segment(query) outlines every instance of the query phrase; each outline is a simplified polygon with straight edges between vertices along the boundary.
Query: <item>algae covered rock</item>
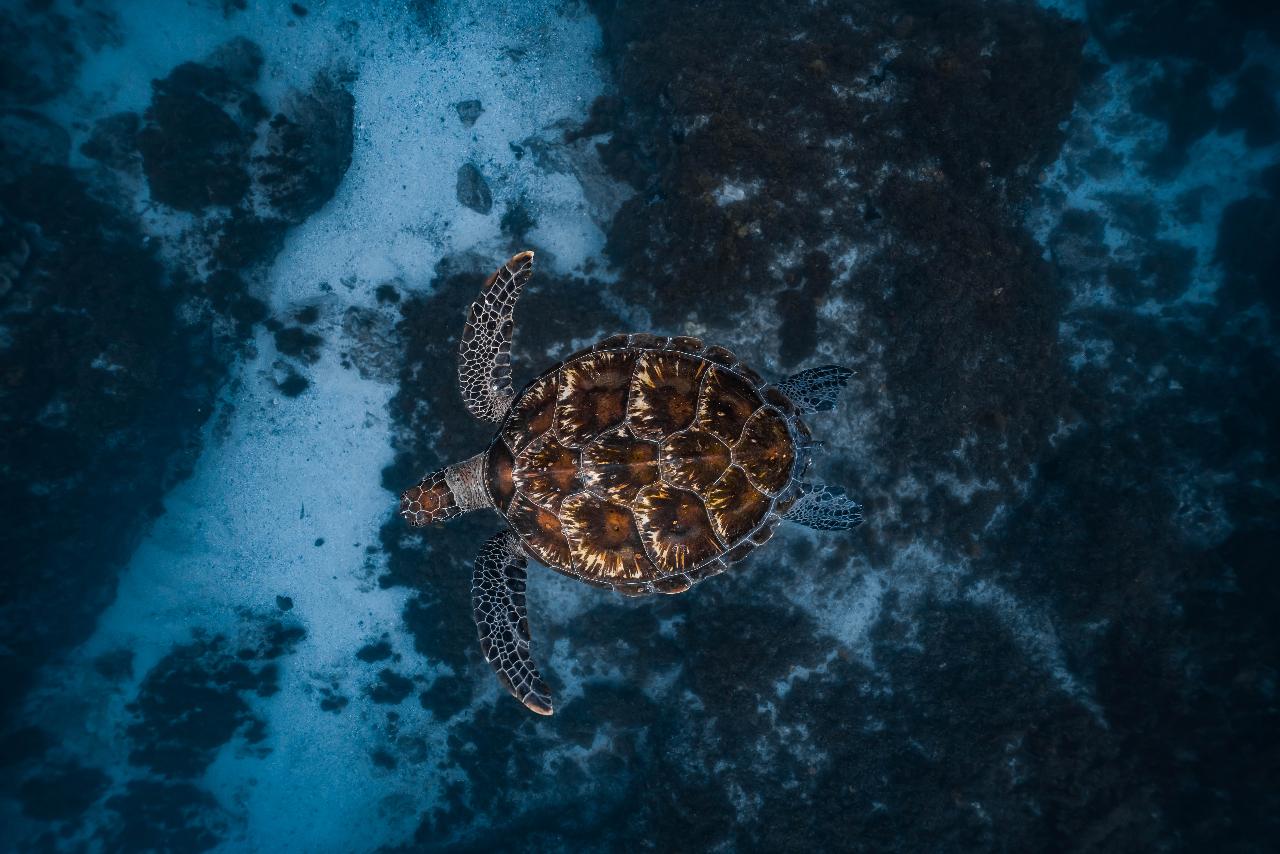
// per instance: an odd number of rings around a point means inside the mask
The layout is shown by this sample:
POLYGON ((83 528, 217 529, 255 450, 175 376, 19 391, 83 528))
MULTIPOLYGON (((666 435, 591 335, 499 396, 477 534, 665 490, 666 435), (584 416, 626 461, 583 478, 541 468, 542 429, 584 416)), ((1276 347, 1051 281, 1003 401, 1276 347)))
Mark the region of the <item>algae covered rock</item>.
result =
POLYGON ((491 192, 488 185, 480 171, 475 165, 468 163, 459 168, 457 175, 456 193, 458 202, 478 213, 487 215, 492 209, 493 202, 491 192))

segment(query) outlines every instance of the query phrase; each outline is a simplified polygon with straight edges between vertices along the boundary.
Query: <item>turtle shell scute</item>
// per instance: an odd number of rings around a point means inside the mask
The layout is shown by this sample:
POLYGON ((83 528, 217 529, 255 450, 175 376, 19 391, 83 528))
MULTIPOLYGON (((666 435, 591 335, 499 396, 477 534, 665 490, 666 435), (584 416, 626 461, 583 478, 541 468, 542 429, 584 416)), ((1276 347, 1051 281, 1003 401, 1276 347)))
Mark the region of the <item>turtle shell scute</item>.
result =
POLYGON ((780 516, 785 515, 794 505, 800 496, 800 490, 797 488, 791 488, 776 500, 774 507, 774 512, 780 516))
POLYGON ((645 351, 638 358, 632 382, 628 411, 629 422, 634 433, 642 438, 659 441, 670 434, 688 427, 697 414, 697 403, 702 380, 708 364, 700 359, 666 351, 645 351))
POLYGON ((705 500, 708 513, 718 535, 725 543, 736 543, 754 530, 772 509, 772 499, 754 487, 743 470, 737 466, 732 466, 706 491, 705 500))
POLYGON ((691 588, 693 581, 687 574, 677 574, 653 581, 653 586, 656 591, 663 594, 672 595, 684 592, 691 588))
POLYGON ((765 380, 755 371, 742 363, 738 363, 733 366, 732 370, 743 378, 755 388, 760 389, 766 385, 765 380))
POLYGON ((707 359, 726 368, 730 368, 738 362, 737 357, 728 349, 717 345, 713 345, 706 348, 701 355, 707 359))
POLYGON ((755 531, 748 539, 757 546, 765 544, 772 537, 778 521, 776 517, 768 520, 755 531))
POLYGON ((579 475, 580 463, 577 452, 563 445, 551 434, 544 434, 523 450, 515 459, 513 477, 515 487, 536 504, 553 512, 557 512, 562 501, 571 494, 582 489, 579 475))
POLYGON ((672 435, 662 444, 660 452, 660 465, 663 478, 674 486, 699 491, 705 491, 720 478, 731 463, 731 451, 729 447, 710 433, 702 430, 693 429, 672 435))
POLYGON ((486 459, 486 476, 489 493, 499 511, 505 514, 515 492, 514 473, 514 457, 505 442, 500 437, 492 443, 486 459))
POLYGON ((627 597, 636 598, 647 596, 655 592, 656 586, 652 582, 619 582, 612 585, 612 588, 617 592, 627 597))
POLYGON ((631 509, 626 505, 606 500, 589 492, 581 492, 570 497, 561 505, 560 514, 573 568, 580 575, 614 583, 647 580, 660 574, 647 555, 631 509))
POLYGON ((696 421, 700 428, 710 432, 727 444, 732 445, 738 441, 748 420, 762 405, 762 400, 755 390, 741 378, 730 371, 719 368, 710 368, 699 397, 696 421))
POLYGON ((670 339, 666 345, 666 349, 685 353, 692 355, 699 355, 704 348, 704 344, 701 339, 690 336, 675 336, 670 339))
POLYGON ((627 351, 594 352, 566 365, 560 371, 561 379, 557 404, 555 409, 554 430, 562 442, 569 447, 580 447, 601 433, 622 423, 627 416, 627 401, 637 354, 627 351))
POLYGON ((792 415, 796 414, 796 409, 793 402, 775 386, 771 385, 761 389, 761 394, 766 403, 775 407, 788 415, 792 415))
POLYGON ((630 336, 629 345, 634 348, 639 349, 661 349, 665 348, 669 340, 667 337, 657 335, 649 333, 635 333, 630 336))
POLYGON ((755 487, 772 496, 776 496, 789 484, 796 457, 786 419, 774 409, 768 407, 758 410, 745 424, 740 438, 733 447, 733 460, 736 466, 740 466, 755 487))
POLYGON ((514 453, 518 453, 531 442, 552 428, 558 397, 559 371, 549 371, 531 383, 513 404, 500 435, 514 453))
POLYGON ((537 560, 548 566, 567 569, 571 564, 569 544, 564 534, 560 518, 557 514, 536 505, 526 495, 516 494, 506 514, 509 523, 522 538, 526 546, 537 560))
POLYGON ((658 480, 658 446, 654 443, 635 438, 624 425, 604 433, 582 449, 581 478, 586 487, 604 495, 610 499, 624 503, 632 502, 639 491, 658 480))
POLYGON ((721 554, 724 549, 716 537, 701 498, 694 492, 659 483, 642 490, 633 504, 641 536, 655 565, 665 574, 679 573, 694 569, 721 554))

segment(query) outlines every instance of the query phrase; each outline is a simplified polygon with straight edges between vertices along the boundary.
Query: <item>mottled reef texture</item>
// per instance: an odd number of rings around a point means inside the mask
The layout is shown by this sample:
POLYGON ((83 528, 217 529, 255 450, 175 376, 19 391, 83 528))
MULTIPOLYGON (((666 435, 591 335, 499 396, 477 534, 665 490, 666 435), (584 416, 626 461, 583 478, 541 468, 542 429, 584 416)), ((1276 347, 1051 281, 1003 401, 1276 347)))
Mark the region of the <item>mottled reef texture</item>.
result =
MULTIPOLYGON (((199 452, 199 432, 236 357, 268 310, 248 284, 274 256, 288 227, 304 220, 330 198, 351 160, 353 100, 336 77, 321 75, 310 90, 289 95, 273 114, 255 89, 263 59, 257 46, 241 38, 153 83, 151 103, 143 114, 123 113, 99 121, 80 149, 96 166, 72 169, 68 134, 38 111, 73 80, 88 30, 109 37, 111 16, 91 6, 72 20, 40 3, 0 13, 0 99, 5 160, 0 176, 0 511, 5 571, 0 576, 0 725, 6 733, 38 667, 90 636, 97 615, 113 599, 118 572, 151 520, 163 512, 163 494, 188 473, 199 452), (135 211, 135 193, 149 196, 160 212, 182 211, 197 215, 192 229, 170 244, 147 235, 135 211)), ((213 637, 176 650, 145 678, 137 701, 136 762, 166 776, 194 777, 248 718, 238 692, 264 693, 274 682, 270 665, 257 666, 213 637)), ((200 816, 213 799, 190 783, 135 782, 105 802, 123 821, 109 849, 192 849, 216 838, 200 816)), ((28 777, 28 763, 46 750, 38 729, 8 733, 6 786, 32 817, 71 822, 106 790, 99 771, 69 764, 28 777)), ((132 667, 128 650, 101 666, 103 676, 132 667)), ((265 659, 288 651, 267 641, 265 659)))
MULTIPOLYGON (((665 6, 621 7, 604 17, 609 54, 617 58, 620 97, 599 103, 587 132, 614 131, 601 150, 612 169, 640 191, 624 205, 610 233, 608 249, 635 301, 656 300, 656 318, 667 325, 693 313, 718 329, 747 306, 772 303, 778 317, 777 368, 813 361, 821 335, 858 336, 861 346, 835 345, 873 382, 862 383, 862 409, 892 408, 875 455, 889 464, 888 478, 912 474, 925 484, 947 472, 1006 488, 1027 472, 1060 414, 1064 391, 1055 325, 1063 294, 1018 215, 1042 168, 1054 159, 1079 79, 1081 28, 1020 6, 931 3, 835 5, 802 11, 788 5, 764 4, 750 12, 728 2, 679 11, 665 6), (856 301, 859 329, 823 328, 818 319, 825 304, 856 301), (953 454, 962 435, 974 440, 960 455, 953 454)), ((881 536, 918 535, 923 524, 962 549, 967 533, 981 528, 999 496, 968 505, 905 507, 901 519, 876 525, 881 536)), ((875 496, 888 484, 843 471, 860 494, 875 496)))
MULTIPOLYGON (((1280 373, 1275 344, 1279 252, 1280 166, 1261 170, 1223 214, 1212 250, 1181 243, 1163 227, 1201 223, 1203 190, 1190 185, 1173 210, 1124 192, 1077 210, 1042 186, 1047 167, 1066 152, 1068 177, 1131 174, 1176 182, 1208 133, 1239 131, 1252 151, 1280 134, 1270 69, 1248 58, 1245 38, 1277 39, 1278 14, 1244 3, 1090 1, 1081 25, 1029 5, 975 0, 828 2, 595 2, 613 89, 567 137, 595 142, 609 173, 636 190, 609 229, 607 253, 618 282, 548 274, 551 246, 519 310, 514 359, 517 385, 583 344, 652 316, 654 331, 694 333, 731 347, 773 376, 829 360, 858 368, 844 407, 813 424, 832 444, 817 473, 865 499, 869 523, 852 537, 789 534, 690 595, 633 602, 589 590, 564 623, 532 625, 541 670, 564 698, 553 719, 534 717, 498 691, 474 640, 469 590, 473 556, 499 519, 476 513, 420 535, 391 517, 366 555, 382 586, 411 590, 403 617, 425 670, 396 637, 368 636, 345 672, 308 675, 317 707, 371 730, 370 773, 446 787, 403 850, 1086 851, 1262 850, 1279 835, 1277 675, 1280 373), (1082 51, 1091 36, 1110 62, 1152 61, 1126 112, 1165 131, 1129 152, 1077 143, 1079 111, 1106 99, 1104 65, 1082 51), (1199 262, 1223 282, 1213 302, 1186 301, 1199 262), (445 769, 434 763, 434 744, 413 704, 445 731, 445 769), (1041 246, 1024 223, 1041 206, 1054 210, 1041 246)), ((269 105, 258 47, 240 39, 155 81, 147 109, 101 118, 79 146, 92 168, 70 168, 71 134, 40 111, 73 81, 90 31, 111 39, 112 23, 87 2, 70 18, 39 1, 0 20, 0 508, 6 571, 0 578, 0 791, 49 830, 32 848, 82 842, 110 850, 200 850, 238 842, 236 820, 201 781, 222 751, 265 752, 281 666, 305 636, 288 596, 222 634, 196 631, 139 672, 120 735, 130 747, 127 773, 67 754, 41 726, 7 720, 38 665, 83 639, 114 591, 115 575, 169 488, 195 460, 197 436, 236 355, 260 323, 273 335, 284 396, 304 395, 321 346, 315 308, 270 318, 253 285, 287 231, 326 203, 351 161, 353 103, 338 72, 269 105), (140 197, 197 221, 175 246, 146 238, 134 206, 140 197)), ((344 314, 342 364, 393 382, 394 463, 382 473, 389 499, 425 472, 477 452, 492 434, 466 413, 452 381, 456 344, 469 300, 499 258, 463 256, 442 261, 424 297, 382 284, 378 307, 344 314)), ((538 200, 495 201, 482 173, 464 166, 456 194, 522 244, 538 200)), ((96 658, 93 677, 122 684, 141 666, 125 648, 96 658)), ((533 569, 534 586, 570 583, 533 569)), ((492 119, 459 103, 460 121, 492 119)))
MULTIPOLYGON (((779 372, 830 358, 860 368, 852 411, 865 413, 857 456, 834 452, 822 472, 867 499, 870 523, 855 541, 788 539, 690 595, 632 605, 601 595, 554 638, 533 631, 550 682, 568 665, 585 691, 544 721, 505 701, 452 724, 450 759, 468 775, 422 823, 412 848, 467 844, 537 849, 909 850, 1256 850, 1277 832, 1276 586, 1265 557, 1276 549, 1276 358, 1272 340, 1276 252, 1255 238, 1276 216, 1275 170, 1224 217, 1216 259, 1227 282, 1220 307, 1178 308, 1196 249, 1161 239, 1142 200, 1109 199, 1107 208, 1135 238, 1133 256, 1103 260, 1102 229, 1085 211, 1063 211, 1046 258, 1023 224, 1046 167, 1058 157, 1074 104, 1102 70, 1081 53, 1089 29, 1121 59, 1163 53, 1126 3, 1092 3, 1085 27, 1023 5, 971 2, 630 4, 594 2, 617 88, 571 136, 595 138, 612 173, 636 188, 608 235, 623 306, 644 306, 660 331, 699 331, 779 372), (908 543, 963 569, 945 596, 887 594, 860 654, 837 649, 812 615, 787 603, 797 583, 838 595, 861 581, 837 578, 858 550, 877 568, 928 574, 930 563, 903 558, 908 543), (1108 361, 1073 369, 1062 323, 1115 344, 1108 361), (1081 310, 1072 301, 1109 273, 1121 286, 1113 306, 1081 310), (752 341, 742 319, 765 312, 777 318, 776 340, 752 341), (1053 626, 1058 662, 1027 638, 1040 625, 1053 626), (1236 527, 1214 538, 1204 516, 1223 511, 1236 527), (997 597, 1010 595, 1027 620, 997 616, 997 597), (1146 316, 1129 309, 1150 297, 1164 308, 1146 316)), ((383 582, 419 588, 405 615, 421 652, 460 673, 426 687, 420 701, 445 721, 491 678, 476 652, 439 639, 470 638, 469 560, 497 520, 477 515, 417 537, 392 524, 383 531, 391 567, 383 582)), ((403 304, 408 359, 394 408, 405 442, 385 481, 390 490, 482 446, 489 433, 467 417, 452 388, 417 381, 450 361, 462 312, 485 268, 473 263, 470 277, 442 270, 432 297, 403 304)), ((1170 21, 1169 75, 1241 65, 1243 33, 1271 20, 1245 9, 1194 7, 1222 41, 1188 39, 1179 4, 1142 4, 1142 20, 1170 21)), ((527 370, 574 349, 568 339, 626 326, 590 299, 567 314, 535 293, 520 308, 515 365, 527 370)), ((1238 107, 1197 120, 1157 96, 1170 143, 1141 168, 1175 177, 1190 142, 1257 111, 1238 107)), ((1249 72, 1236 97, 1249 99, 1262 72, 1249 72)), ((571 285, 538 278, 548 294, 571 285)))

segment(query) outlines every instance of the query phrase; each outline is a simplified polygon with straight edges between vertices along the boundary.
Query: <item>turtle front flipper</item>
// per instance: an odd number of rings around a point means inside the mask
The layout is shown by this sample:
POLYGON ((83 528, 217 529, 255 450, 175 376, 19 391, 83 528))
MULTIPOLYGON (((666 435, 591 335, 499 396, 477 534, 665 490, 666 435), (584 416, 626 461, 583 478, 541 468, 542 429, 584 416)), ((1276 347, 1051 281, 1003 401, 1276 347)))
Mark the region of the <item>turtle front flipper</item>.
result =
POLYGON ((476 560, 472 582, 472 602, 482 652, 506 689, 532 711, 546 716, 553 713, 550 690, 539 674, 530 654, 530 640, 525 601, 527 561, 521 549, 519 536, 510 530, 493 536, 486 542, 476 560))
POLYGON ((802 413, 809 413, 833 410, 841 392, 854 371, 838 365, 828 365, 810 369, 794 374, 777 384, 777 388, 790 399, 802 413))
POLYGON ((523 287, 532 275, 533 251, 524 251, 514 256, 485 282, 481 294, 471 305, 459 348, 459 385, 466 407, 478 419, 499 422, 510 407, 514 394, 511 378, 510 353, 513 334, 514 308, 523 287))
POLYGON ((848 498, 842 489, 819 483, 800 483, 799 488, 799 497, 781 518, 818 530, 850 530, 863 523, 862 506, 848 498))

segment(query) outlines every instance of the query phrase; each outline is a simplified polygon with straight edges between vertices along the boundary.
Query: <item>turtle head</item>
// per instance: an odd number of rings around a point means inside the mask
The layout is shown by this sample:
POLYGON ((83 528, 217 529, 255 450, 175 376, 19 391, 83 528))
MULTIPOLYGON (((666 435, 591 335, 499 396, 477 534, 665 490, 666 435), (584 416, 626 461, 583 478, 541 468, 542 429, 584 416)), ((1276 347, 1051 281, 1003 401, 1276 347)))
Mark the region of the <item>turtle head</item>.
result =
POLYGON ((401 493, 399 514, 414 527, 422 527, 451 518, 461 513, 445 475, 448 470, 444 469, 425 476, 420 483, 401 493))
POLYGON ((450 519, 463 513, 492 505, 483 481, 487 451, 465 461, 426 475, 419 483, 401 494, 399 513, 412 527, 421 527, 450 519))

